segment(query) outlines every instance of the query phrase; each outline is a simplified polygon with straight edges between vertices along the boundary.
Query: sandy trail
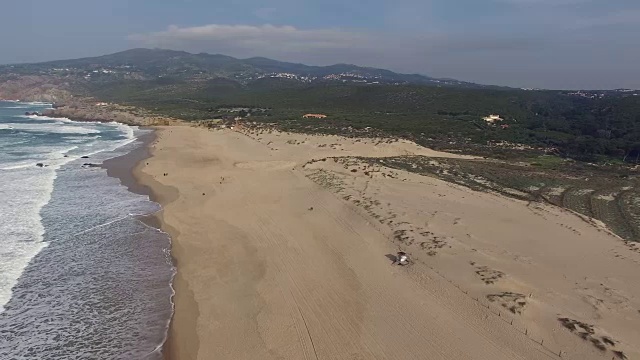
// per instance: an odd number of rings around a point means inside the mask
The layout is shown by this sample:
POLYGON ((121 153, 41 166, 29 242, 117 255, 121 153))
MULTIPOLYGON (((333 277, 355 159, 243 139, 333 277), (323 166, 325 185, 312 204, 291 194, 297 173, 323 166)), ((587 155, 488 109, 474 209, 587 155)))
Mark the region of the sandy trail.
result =
MULTIPOLYGON (((543 236, 555 236, 566 220, 577 230, 605 238, 608 249, 618 243, 605 234, 567 214, 535 215, 525 204, 456 187, 437 180, 399 173, 398 178, 372 178, 346 170, 333 160, 308 164, 309 160, 337 156, 385 156, 415 154, 434 156, 455 156, 421 148, 409 143, 383 143, 323 136, 211 131, 187 127, 162 128, 149 163, 138 174, 142 182, 151 186, 165 205, 162 224, 174 236, 173 254, 178 264, 176 311, 168 347, 169 359, 552 359, 559 350, 566 349, 563 358, 576 359, 607 357, 559 325, 549 314, 562 311, 562 300, 570 307, 576 299, 556 290, 565 285, 547 265, 558 266, 572 282, 582 271, 596 271, 557 256, 544 263, 529 264, 546 257, 545 244, 526 244, 526 237, 516 244, 494 239, 501 225, 512 236, 551 227, 543 236), (541 306, 528 305, 526 316, 510 314, 505 308, 484 298, 499 286, 537 293, 549 283, 554 294, 540 300, 541 306), (452 248, 439 247, 437 256, 426 255, 427 249, 397 240, 397 230, 416 231, 428 222, 430 232, 449 239, 452 248), (412 267, 395 267, 386 256, 406 247, 417 260, 412 267), (406 219, 406 224, 390 225, 384 216, 406 219), (484 283, 501 272, 507 276, 497 276, 495 286, 484 283), (318 177, 319 172, 333 179, 322 182, 318 177), (528 271, 543 272, 532 276, 528 271)), ((623 276, 631 265, 609 270, 618 282, 637 281, 623 276)), ((638 294, 624 293, 631 309, 638 294)), ((562 245, 562 251, 574 251, 575 242, 562 245)), ((596 247, 576 254, 590 257, 596 247)), ((624 340, 626 344, 638 331, 633 329, 624 340)), ((518 299, 498 298, 518 304, 518 299)), ((609 266, 606 259, 596 266, 609 266)), ((569 315, 583 319, 583 313, 569 315)))

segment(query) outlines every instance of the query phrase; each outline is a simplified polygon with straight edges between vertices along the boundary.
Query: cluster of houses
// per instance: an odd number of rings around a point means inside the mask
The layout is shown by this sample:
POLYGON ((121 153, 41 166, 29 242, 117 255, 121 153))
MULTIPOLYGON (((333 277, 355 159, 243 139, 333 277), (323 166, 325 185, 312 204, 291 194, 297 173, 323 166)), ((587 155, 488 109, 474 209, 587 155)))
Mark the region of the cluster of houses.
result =
POLYGON ((257 77, 257 79, 268 78, 281 78, 297 80, 302 82, 309 83, 317 79, 316 77, 305 76, 303 75, 299 75, 291 73, 272 73, 263 75, 257 77))
POLYGON ((303 118, 307 119, 311 118, 322 119, 327 118, 327 115, 321 114, 310 114, 312 113, 303 115, 303 118))
MULTIPOLYGON (((496 126, 500 122, 504 121, 505 120, 499 116, 501 115, 499 115, 492 114, 488 116, 483 118, 484 121, 491 126, 496 126)), ((500 124, 501 129, 507 129, 510 127, 509 124, 500 124)))

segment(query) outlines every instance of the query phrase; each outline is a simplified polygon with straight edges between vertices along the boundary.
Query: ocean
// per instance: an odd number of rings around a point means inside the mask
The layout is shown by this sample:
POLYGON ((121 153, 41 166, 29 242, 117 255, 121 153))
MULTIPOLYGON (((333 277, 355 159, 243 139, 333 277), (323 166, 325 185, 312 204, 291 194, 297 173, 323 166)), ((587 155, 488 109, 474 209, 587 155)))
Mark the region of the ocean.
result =
POLYGON ((115 178, 107 176, 106 170, 99 166, 105 160, 123 155, 143 145, 139 138, 150 131, 115 123, 76 122, 39 116, 27 116, 24 112, 42 112, 49 104, 0 101, 0 359, 161 359, 160 348, 165 339, 172 312, 172 293, 171 282, 174 272, 170 257, 170 239, 168 235, 141 222, 138 217, 156 212, 161 208, 146 196, 132 193, 115 178))

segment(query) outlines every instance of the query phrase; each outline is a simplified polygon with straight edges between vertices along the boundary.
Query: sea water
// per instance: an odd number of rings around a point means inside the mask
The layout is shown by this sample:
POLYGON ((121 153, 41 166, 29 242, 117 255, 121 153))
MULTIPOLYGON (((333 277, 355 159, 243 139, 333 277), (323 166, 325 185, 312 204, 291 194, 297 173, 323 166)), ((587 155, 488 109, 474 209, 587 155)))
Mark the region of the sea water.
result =
POLYGON ((174 272, 169 256, 170 240, 166 234, 139 221, 137 217, 159 211, 159 205, 150 201, 148 197, 128 192, 118 179, 108 177, 105 170, 97 165, 107 159, 123 155, 141 145, 138 137, 148 131, 115 123, 79 122, 24 114, 28 112, 40 112, 51 105, 41 103, 0 102, 0 359, 161 359, 159 348, 165 339, 169 320, 172 313, 171 282, 174 272))

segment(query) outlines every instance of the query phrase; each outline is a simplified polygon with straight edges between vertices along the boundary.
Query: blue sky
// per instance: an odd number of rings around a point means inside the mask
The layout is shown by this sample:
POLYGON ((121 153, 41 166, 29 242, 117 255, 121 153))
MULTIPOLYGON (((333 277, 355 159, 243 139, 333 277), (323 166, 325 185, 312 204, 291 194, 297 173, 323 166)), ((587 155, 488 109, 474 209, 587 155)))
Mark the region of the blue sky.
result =
POLYGON ((187 0, 177 1, 155 0, 19 0, 0 4, 0 63, 28 62, 99 55, 136 47, 158 47, 199 52, 220 53, 239 57, 266 56, 281 60, 323 65, 344 62, 440 77, 448 77, 475 82, 523 87, 561 88, 640 88, 640 0, 354 0, 278 0, 274 1, 240 0, 187 0))

